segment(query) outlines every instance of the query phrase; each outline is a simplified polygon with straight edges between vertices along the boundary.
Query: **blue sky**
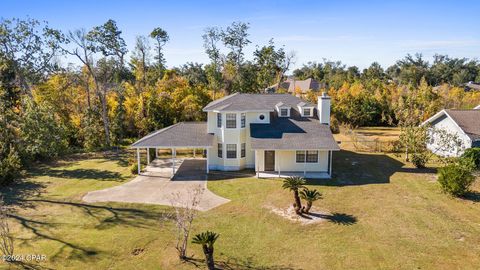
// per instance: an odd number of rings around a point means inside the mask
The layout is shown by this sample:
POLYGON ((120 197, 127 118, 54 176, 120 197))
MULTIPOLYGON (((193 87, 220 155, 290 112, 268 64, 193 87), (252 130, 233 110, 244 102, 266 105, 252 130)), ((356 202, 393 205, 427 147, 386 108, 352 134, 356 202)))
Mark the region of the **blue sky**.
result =
POLYGON ((430 60, 434 53, 447 54, 454 57, 478 58, 480 51, 480 26, 475 12, 480 9, 480 1, 291 1, 180 1, 125 1, 121 0, 42 1, 3 0, 0 6, 0 17, 7 18, 15 17, 24 18, 28 16, 49 22, 50 26, 66 31, 99 25, 111 18, 116 20, 131 51, 136 35, 148 35, 153 28, 159 26, 167 30, 171 39, 164 49, 168 67, 177 66, 189 61, 204 63, 208 61, 203 49, 201 35, 207 26, 226 26, 235 21, 249 22, 252 43, 246 51, 246 57, 250 59, 255 46, 266 44, 271 37, 277 45, 284 45, 286 51, 295 51, 297 56, 295 67, 299 67, 308 61, 339 60, 348 65, 356 65, 363 69, 375 60, 385 67, 390 65, 407 54, 420 52, 430 60))

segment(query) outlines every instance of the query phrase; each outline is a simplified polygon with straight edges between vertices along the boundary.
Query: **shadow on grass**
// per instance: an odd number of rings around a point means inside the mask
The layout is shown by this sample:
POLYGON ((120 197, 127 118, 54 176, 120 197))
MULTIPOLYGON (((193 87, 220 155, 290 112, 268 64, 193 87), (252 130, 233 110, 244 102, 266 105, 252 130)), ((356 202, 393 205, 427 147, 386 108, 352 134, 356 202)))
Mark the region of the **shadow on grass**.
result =
MULTIPOLYGON (((87 216, 98 220, 92 227, 93 230, 99 230, 110 229, 115 226, 129 226, 139 228, 150 228, 160 221, 164 221, 173 220, 173 214, 165 212, 146 211, 132 208, 120 208, 72 202, 43 199, 30 199, 26 200, 19 200, 37 205, 42 204, 71 207, 82 210, 87 216)), ((68 259, 91 260, 103 252, 93 247, 84 247, 75 243, 67 241, 62 237, 51 234, 52 229, 60 228, 66 224, 36 220, 13 213, 8 216, 17 221, 22 227, 35 235, 34 239, 22 239, 24 242, 29 243, 36 238, 56 242, 62 245, 55 255, 48 258, 53 261, 57 258, 62 261, 64 252, 69 252, 68 259)), ((79 226, 87 226, 84 224, 79 224, 79 226)))
POLYGON ((42 170, 38 170, 31 173, 32 176, 46 176, 58 178, 75 179, 88 179, 104 181, 116 181, 121 182, 126 179, 119 173, 106 170, 90 169, 74 169, 70 170, 48 169, 44 169, 42 170))
POLYGON ((480 192, 474 191, 470 191, 462 197, 461 197, 462 199, 474 202, 480 202, 480 192))
MULTIPOLYGON (((259 266, 255 264, 251 258, 242 259, 234 258, 227 258, 227 260, 215 260, 215 269, 220 270, 294 270, 294 268, 287 266, 280 266, 276 265, 270 266, 259 266)), ((203 269, 206 265, 204 259, 189 257, 184 261, 193 265, 197 268, 203 269)))
POLYGON ((330 214, 310 213, 307 215, 301 215, 305 218, 309 218, 311 219, 309 216, 319 217, 320 218, 328 220, 333 223, 340 225, 352 225, 356 223, 358 219, 354 216, 349 214, 343 213, 335 213, 337 212, 330 214))
POLYGON ((332 165, 333 177, 332 179, 307 179, 307 185, 345 186, 356 185, 379 184, 385 184, 390 182, 390 177, 395 173, 401 171, 404 164, 396 159, 384 154, 362 153, 358 153, 350 151, 343 150, 333 153, 333 161, 332 165))

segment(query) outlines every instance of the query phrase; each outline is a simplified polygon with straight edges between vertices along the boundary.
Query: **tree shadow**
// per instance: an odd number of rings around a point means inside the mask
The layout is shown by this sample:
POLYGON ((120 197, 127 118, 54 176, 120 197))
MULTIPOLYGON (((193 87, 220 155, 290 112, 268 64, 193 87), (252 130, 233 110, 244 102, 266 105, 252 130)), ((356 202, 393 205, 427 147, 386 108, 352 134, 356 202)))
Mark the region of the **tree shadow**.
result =
MULTIPOLYGON (((281 266, 277 265, 267 266, 260 266, 256 265, 251 257, 243 259, 233 258, 229 257, 225 260, 215 260, 215 269, 220 270, 294 270, 295 268, 288 266, 281 266)), ((192 257, 185 258, 185 262, 191 264, 197 268, 202 269, 205 267, 205 261, 206 260, 192 257)), ((222 252, 220 255, 224 255, 222 252)))
POLYGON ((333 153, 333 160, 332 167, 333 175, 332 179, 307 179, 307 185, 345 186, 356 185, 379 184, 385 184, 390 182, 390 177, 395 173, 401 171, 404 165, 405 164, 396 159, 384 154, 364 153, 358 153, 350 151, 343 150, 333 153))
POLYGON ((46 176, 58 178, 75 179, 89 179, 103 181, 114 181, 121 182, 126 179, 119 173, 106 170, 88 169, 74 169, 70 170, 60 169, 45 169, 47 170, 33 171, 30 176, 46 176))
POLYGON ((312 216, 313 216, 328 220, 333 223, 340 225, 352 225, 356 223, 357 223, 357 218, 354 216, 349 214, 343 213, 339 213, 335 212, 331 214, 310 213, 307 215, 312 216))
POLYGON ((480 202, 480 192, 474 191, 469 191, 471 192, 467 192, 463 197, 460 197, 464 200, 466 200, 474 202, 480 202))

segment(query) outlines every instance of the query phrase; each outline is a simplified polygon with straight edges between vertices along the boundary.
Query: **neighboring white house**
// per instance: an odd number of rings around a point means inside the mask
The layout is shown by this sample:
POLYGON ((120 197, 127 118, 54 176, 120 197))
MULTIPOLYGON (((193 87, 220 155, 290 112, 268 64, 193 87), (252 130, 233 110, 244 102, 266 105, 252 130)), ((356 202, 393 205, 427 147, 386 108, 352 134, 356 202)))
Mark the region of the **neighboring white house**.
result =
POLYGON ((172 148, 174 153, 176 148, 202 148, 206 149, 207 170, 234 171, 250 168, 254 168, 258 177, 281 177, 289 175, 301 175, 312 178, 330 178, 332 173, 332 152, 340 149, 330 130, 330 98, 324 94, 318 97, 318 104, 312 104, 290 94, 241 94, 237 93, 221 98, 210 103, 202 110, 208 114, 206 123, 179 123, 148 135, 131 146, 135 148, 172 148))
POLYGON ((464 150, 473 147, 480 147, 480 106, 478 106, 471 110, 460 110, 446 109, 439 112, 421 124, 424 125, 429 124, 433 134, 432 138, 427 144, 428 149, 436 152, 436 154, 443 156, 458 156, 462 154, 464 150), (451 147, 447 149, 442 149, 439 145, 441 140, 440 136, 441 132, 433 132, 435 130, 442 130, 449 134, 453 134, 461 141, 462 145, 458 147, 451 147), (438 133, 439 135, 434 134, 438 133))

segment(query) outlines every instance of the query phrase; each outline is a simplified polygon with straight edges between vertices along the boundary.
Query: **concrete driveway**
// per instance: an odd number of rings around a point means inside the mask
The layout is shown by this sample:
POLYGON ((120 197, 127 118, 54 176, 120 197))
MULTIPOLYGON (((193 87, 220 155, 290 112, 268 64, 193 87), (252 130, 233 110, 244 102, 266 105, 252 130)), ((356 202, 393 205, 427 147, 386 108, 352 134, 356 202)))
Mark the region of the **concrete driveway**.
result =
POLYGON ((215 194, 207 189, 206 172, 205 173, 206 159, 176 159, 176 173, 172 180, 172 159, 156 159, 147 167, 144 172, 133 180, 124 184, 107 189, 89 192, 83 198, 83 200, 90 203, 99 202, 119 202, 138 203, 155 204, 172 206, 183 206, 192 200, 193 191, 199 187, 203 188, 203 192, 199 203, 195 208, 201 211, 206 211, 230 201, 215 194))

